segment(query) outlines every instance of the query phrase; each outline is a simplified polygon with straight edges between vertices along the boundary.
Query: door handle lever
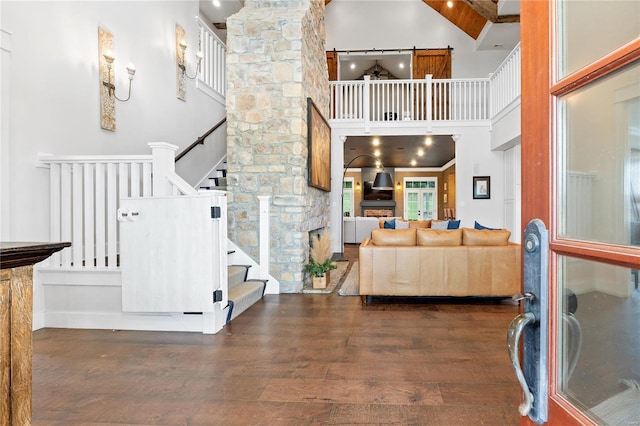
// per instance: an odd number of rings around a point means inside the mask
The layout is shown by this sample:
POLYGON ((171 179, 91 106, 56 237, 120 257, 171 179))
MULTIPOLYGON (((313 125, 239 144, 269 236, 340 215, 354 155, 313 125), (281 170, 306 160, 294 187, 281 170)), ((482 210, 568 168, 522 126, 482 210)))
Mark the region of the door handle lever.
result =
POLYGON ((526 312, 518 315, 512 321, 508 329, 507 342, 509 356, 515 373, 523 392, 523 401, 519 406, 519 412, 521 416, 527 416, 532 409, 534 398, 525 379, 521 366, 519 356, 519 343, 522 332, 527 325, 532 324, 536 321, 534 314, 530 312, 526 312))

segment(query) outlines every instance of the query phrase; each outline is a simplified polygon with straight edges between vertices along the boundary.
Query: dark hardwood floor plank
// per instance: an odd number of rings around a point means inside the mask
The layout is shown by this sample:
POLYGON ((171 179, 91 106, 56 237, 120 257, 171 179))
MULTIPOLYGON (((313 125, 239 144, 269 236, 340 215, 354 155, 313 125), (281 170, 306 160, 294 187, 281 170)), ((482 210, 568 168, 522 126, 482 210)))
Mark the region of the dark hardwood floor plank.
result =
POLYGON ((234 320, 215 336, 192 333, 49 329, 34 332, 34 425, 321 425, 460 425, 475 424, 510 425, 518 423, 519 390, 507 357, 505 339, 507 325, 517 313, 517 306, 472 301, 454 302, 415 300, 408 301, 388 300, 362 305, 359 298, 334 295, 269 295, 234 320))

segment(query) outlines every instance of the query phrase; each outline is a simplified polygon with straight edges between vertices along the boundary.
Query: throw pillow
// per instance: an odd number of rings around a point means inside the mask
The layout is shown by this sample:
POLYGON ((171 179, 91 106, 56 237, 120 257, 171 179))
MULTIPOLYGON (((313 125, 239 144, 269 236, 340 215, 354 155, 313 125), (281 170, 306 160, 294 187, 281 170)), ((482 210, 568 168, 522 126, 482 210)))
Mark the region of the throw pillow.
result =
POLYGON ((409 227, 409 223, 404 221, 398 220, 396 220, 395 223, 395 229, 408 229, 409 227))
POLYGON ((447 229, 459 229, 460 225, 460 220, 449 220, 447 229))
POLYGON ((480 230, 469 228, 463 228, 462 241, 462 245, 473 246, 507 246, 510 235, 510 231, 505 229, 497 230, 492 230, 486 229, 480 230))
POLYGON ((462 229, 448 230, 442 230, 421 228, 417 230, 417 244, 420 246, 459 246, 462 242, 462 229))
POLYGON ((396 227, 396 222, 394 218, 393 220, 389 221, 385 221, 384 224, 384 229, 395 229, 396 227))
POLYGON ((476 221, 474 221, 474 228, 480 230, 486 229, 489 230, 498 230, 501 228, 491 228, 484 226, 480 224, 476 221))
POLYGON ((435 229, 444 230, 448 229, 448 225, 449 221, 448 220, 445 220, 441 221, 432 221, 431 225, 431 229, 435 229))
POLYGON ((430 228, 432 220, 430 219, 426 219, 428 220, 413 220, 408 222, 410 228, 430 228))

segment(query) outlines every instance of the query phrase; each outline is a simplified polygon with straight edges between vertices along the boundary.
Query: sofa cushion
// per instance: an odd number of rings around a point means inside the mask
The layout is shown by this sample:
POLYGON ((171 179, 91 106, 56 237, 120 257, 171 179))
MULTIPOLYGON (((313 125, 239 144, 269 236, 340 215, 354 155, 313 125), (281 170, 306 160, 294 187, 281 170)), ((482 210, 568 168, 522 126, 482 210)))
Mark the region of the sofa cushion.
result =
POLYGON ((431 226, 431 219, 427 219, 429 220, 413 220, 408 222, 409 226, 409 228, 430 228, 431 226))
POLYGON ((417 246, 458 246, 462 244, 462 229, 450 230, 426 229, 417 229, 417 246))
POLYGON ((495 230, 483 229, 481 230, 469 228, 462 228, 462 244, 469 246, 503 246, 508 245, 508 241, 510 236, 510 231, 505 229, 495 230))
POLYGON ((372 234, 371 241, 373 245, 380 246, 416 246, 416 229, 397 229, 393 230, 389 229, 373 229, 372 234))
POLYGON ((437 229, 444 230, 448 229, 448 225, 449 221, 447 220, 433 220, 431 224, 431 228, 433 229, 437 229))

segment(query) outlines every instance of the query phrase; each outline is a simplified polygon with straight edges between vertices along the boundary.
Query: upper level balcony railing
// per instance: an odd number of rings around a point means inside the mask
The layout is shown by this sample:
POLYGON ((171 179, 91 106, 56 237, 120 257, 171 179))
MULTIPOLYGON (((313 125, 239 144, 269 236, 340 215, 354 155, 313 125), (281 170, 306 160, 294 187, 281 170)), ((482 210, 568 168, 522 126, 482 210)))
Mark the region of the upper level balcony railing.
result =
POLYGON ((373 122, 380 124, 387 121, 424 122, 429 128, 434 121, 456 121, 477 122, 490 120, 520 96, 520 46, 518 45, 490 78, 464 79, 434 79, 429 74, 424 79, 402 80, 370 80, 368 76, 359 81, 330 81, 330 112, 329 119, 335 123, 344 122, 363 122, 366 128, 373 122))
POLYGON ((198 76, 198 87, 213 97, 224 100, 226 93, 226 46, 204 23, 200 18, 199 23, 200 33, 199 38, 200 50, 203 56, 201 71, 198 76))

